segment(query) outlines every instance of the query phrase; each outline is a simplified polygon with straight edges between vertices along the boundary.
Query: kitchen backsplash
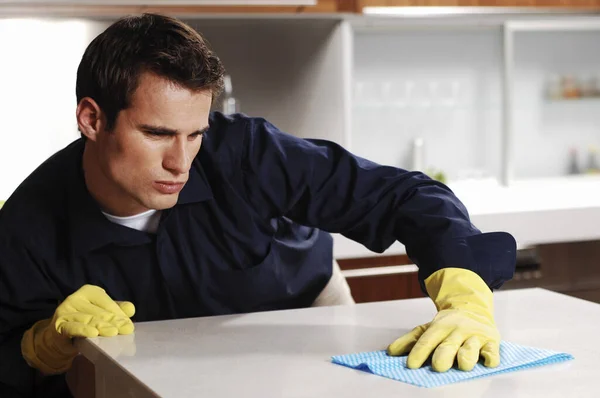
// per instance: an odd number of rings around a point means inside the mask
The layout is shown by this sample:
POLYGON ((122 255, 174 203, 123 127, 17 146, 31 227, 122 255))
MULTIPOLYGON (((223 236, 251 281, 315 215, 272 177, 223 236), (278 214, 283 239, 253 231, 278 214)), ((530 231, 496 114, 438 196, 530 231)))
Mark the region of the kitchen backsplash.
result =
MULTIPOLYGON (((354 91, 351 148, 354 152, 383 163, 409 168, 413 165, 413 145, 416 139, 423 139, 423 169, 441 170, 452 179, 472 177, 499 176, 501 167, 502 69, 502 35, 500 30, 445 31, 411 30, 357 32, 354 39, 354 91)), ((594 82, 593 77, 600 77, 600 32, 556 33, 519 33, 516 40, 515 53, 516 66, 513 108, 514 112, 514 177, 519 178, 545 177, 565 175, 569 169, 569 149, 576 148, 580 153, 580 162, 584 168, 590 146, 600 146, 600 98, 576 99, 565 101, 549 100, 546 95, 547 85, 570 74, 586 82, 594 82)))

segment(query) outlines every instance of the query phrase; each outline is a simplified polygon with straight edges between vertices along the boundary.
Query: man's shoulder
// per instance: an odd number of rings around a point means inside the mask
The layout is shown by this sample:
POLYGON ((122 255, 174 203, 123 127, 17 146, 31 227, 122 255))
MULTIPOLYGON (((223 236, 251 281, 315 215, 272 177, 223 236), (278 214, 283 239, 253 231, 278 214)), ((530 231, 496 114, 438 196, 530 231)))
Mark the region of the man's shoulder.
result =
POLYGON ((199 156, 202 162, 221 163, 229 163, 238 159, 243 150, 246 137, 256 119, 243 114, 236 114, 226 115, 217 111, 210 114, 209 123, 209 128, 204 136, 199 156))
POLYGON ((207 135, 212 139, 221 141, 229 139, 237 139, 254 134, 258 131, 265 128, 277 129, 272 123, 263 117, 251 116, 241 113, 230 114, 226 115, 217 111, 210 113, 209 122, 209 128, 207 135))
POLYGON ((211 113, 209 119, 209 128, 205 136, 211 143, 218 144, 225 142, 229 140, 239 138, 247 133, 249 125, 255 120, 253 118, 241 113, 237 114, 226 115, 220 112, 216 111, 211 113))
POLYGON ((0 211, 0 231, 5 234, 16 235, 23 233, 30 236, 33 231, 46 229, 46 233, 51 232, 47 230, 61 217, 68 205, 67 196, 67 190, 75 174, 72 168, 76 167, 83 143, 78 140, 54 154, 36 168, 15 190, 10 196, 0 211))
POLYGON ((242 129, 246 127, 248 123, 250 123, 259 118, 249 116, 243 113, 228 114, 224 114, 218 111, 212 111, 209 116, 210 131, 216 131, 226 129, 242 129))
POLYGON ((279 129, 275 124, 263 117, 251 116, 241 113, 226 115, 220 112, 216 111, 210 114, 209 123, 209 129, 205 135, 202 146, 201 152, 208 154, 217 154, 222 157, 226 153, 234 153, 238 155, 245 153, 251 150, 255 147, 277 146, 284 143, 290 145, 300 139, 279 129))

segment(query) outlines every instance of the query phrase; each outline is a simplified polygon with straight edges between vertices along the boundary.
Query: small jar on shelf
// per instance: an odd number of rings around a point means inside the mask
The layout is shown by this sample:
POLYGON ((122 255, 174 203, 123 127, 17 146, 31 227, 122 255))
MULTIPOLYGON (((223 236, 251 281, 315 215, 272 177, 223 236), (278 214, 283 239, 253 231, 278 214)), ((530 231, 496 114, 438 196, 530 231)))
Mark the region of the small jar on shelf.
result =
POLYGON ((581 97, 581 89, 579 83, 575 77, 571 75, 566 75, 561 78, 562 97, 566 99, 575 99, 581 97))

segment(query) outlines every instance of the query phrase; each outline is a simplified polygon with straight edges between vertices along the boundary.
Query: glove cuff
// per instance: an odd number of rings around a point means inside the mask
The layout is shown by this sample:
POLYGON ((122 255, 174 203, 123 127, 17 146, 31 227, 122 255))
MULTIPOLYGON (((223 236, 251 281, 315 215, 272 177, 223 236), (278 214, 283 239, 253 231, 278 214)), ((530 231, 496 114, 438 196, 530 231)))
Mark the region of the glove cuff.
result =
POLYGON ((41 372, 46 375, 58 374, 66 372, 71 366, 72 361, 78 353, 70 338, 60 335, 56 330, 51 319, 46 319, 37 322, 29 329, 25 332, 21 341, 21 350, 23 357, 29 366, 37 369, 41 372))
POLYGON ((435 272, 424 281, 428 293, 430 297, 434 302, 438 311, 450 309, 456 309, 470 311, 486 317, 493 321, 494 304, 493 303, 493 294, 491 290, 479 275, 470 270, 459 268, 445 268, 435 272))

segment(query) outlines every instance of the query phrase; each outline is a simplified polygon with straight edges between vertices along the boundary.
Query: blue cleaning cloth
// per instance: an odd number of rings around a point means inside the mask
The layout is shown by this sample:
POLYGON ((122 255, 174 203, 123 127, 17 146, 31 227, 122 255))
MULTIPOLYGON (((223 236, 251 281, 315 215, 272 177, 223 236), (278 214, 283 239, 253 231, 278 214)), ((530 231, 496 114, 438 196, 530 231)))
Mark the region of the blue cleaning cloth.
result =
POLYGON ((573 359, 573 355, 524 346, 502 341, 500 345, 501 364, 495 368, 488 368, 479 363, 469 372, 462 371, 454 367, 447 372, 441 373, 433 371, 430 365, 417 369, 410 369, 406 367, 407 356, 396 357, 388 356, 384 350, 378 351, 357 353, 332 357, 332 362, 341 365, 368 372, 421 387, 436 387, 453 383, 531 368, 555 363, 573 359))

